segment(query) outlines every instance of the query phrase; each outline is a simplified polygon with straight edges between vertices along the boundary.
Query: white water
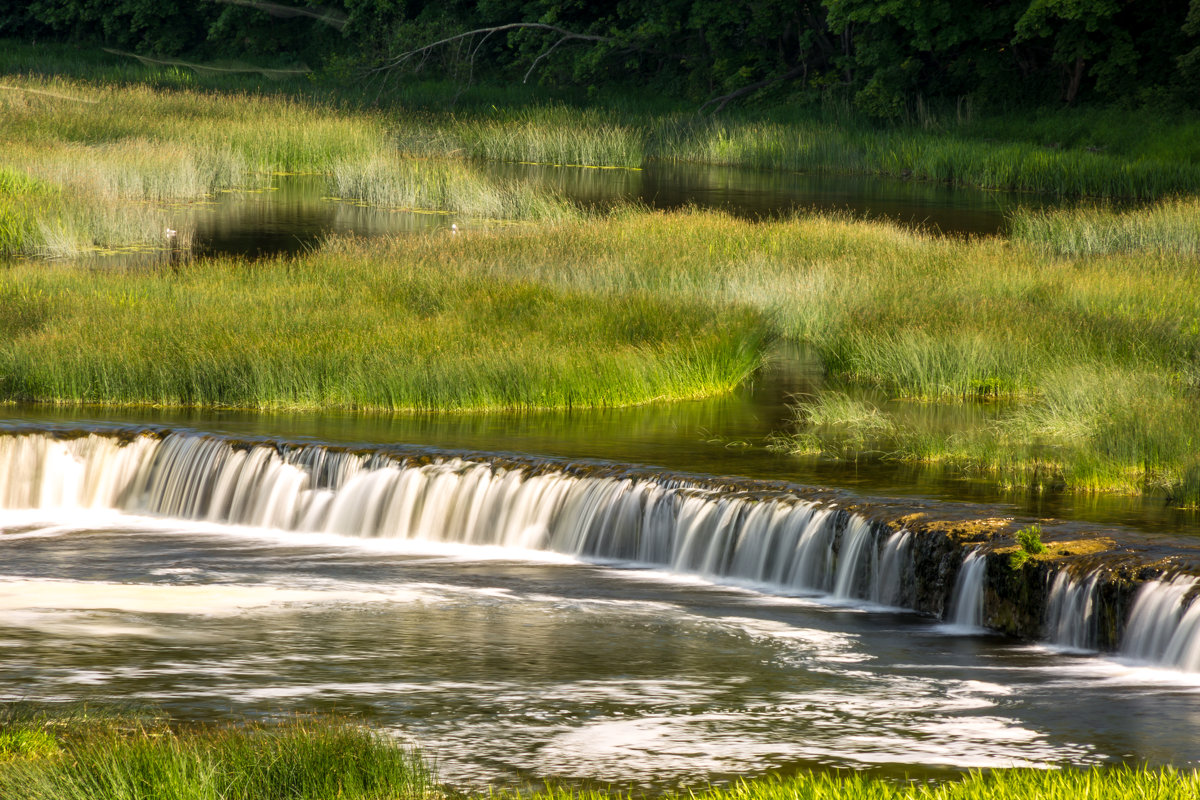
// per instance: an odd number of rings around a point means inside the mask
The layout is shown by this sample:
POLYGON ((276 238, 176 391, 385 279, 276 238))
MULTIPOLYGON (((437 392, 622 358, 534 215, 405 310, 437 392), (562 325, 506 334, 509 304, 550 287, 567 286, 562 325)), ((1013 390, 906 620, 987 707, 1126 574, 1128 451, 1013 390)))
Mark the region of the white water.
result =
POLYGON ((127 442, 96 435, 64 440, 40 434, 0 437, 0 509, 104 509, 297 532, 552 551, 583 558, 638 562, 703 577, 889 604, 901 602, 902 574, 909 570, 908 532, 879 532, 865 518, 787 496, 764 498, 711 490, 681 480, 572 474, 551 468, 508 467, 453 458, 417 465, 381 453, 362 455, 316 447, 236 446, 223 440, 199 435, 138 436, 127 442))
POLYGON ((1200 671, 1200 603, 1195 602, 1198 581, 1192 576, 1179 576, 1171 580, 1146 582, 1137 592, 1121 645, 1121 654, 1132 659, 1166 666, 1189 672, 1200 671))
POLYGON ((1092 651, 1097 648, 1096 613, 1096 590, 1100 577, 1099 571, 1092 572, 1082 581, 1077 580, 1065 571, 1059 571, 1052 582, 1047 604, 1045 635, 1048 642, 1059 647, 1082 651, 1092 651))
POLYGON ((981 551, 977 549, 967 555, 958 575, 950 608, 951 622, 957 629, 982 630, 984 618, 984 580, 986 573, 986 559, 981 551))

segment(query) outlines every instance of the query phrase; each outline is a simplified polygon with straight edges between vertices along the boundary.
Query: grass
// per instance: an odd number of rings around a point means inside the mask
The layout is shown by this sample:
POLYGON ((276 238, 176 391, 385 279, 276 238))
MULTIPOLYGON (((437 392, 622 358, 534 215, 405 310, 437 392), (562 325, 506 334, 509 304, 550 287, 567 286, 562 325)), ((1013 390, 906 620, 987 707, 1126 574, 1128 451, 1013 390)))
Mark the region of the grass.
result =
POLYGON ((692 163, 833 174, 873 174, 998 190, 1037 192, 1063 196, 1149 199, 1194 191, 1200 184, 1200 158, 1184 134, 1200 128, 1189 121, 1169 123, 1146 119, 1142 131, 1158 146, 1140 149, 1115 132, 1125 146, 1118 149, 1090 143, 1104 141, 1104 133, 1069 144, 1018 138, 996 141, 989 120, 960 125, 950 123, 932 128, 873 124, 851 115, 814 110, 720 117, 675 113, 619 112, 551 105, 499 109, 452 114, 419 115, 397 120, 401 146, 415 151, 457 154, 480 159, 594 166, 639 167, 651 162, 692 163))
MULTIPOLYGON (((66 717, 27 715, 0 722, 0 742, 36 742, 35 747, 0 747, 0 792, 10 800, 358 800, 435 800, 446 795, 417 754, 376 731, 338 719, 299 719, 278 724, 184 725, 160 717, 95 715, 86 712, 66 717)), ((1200 779, 1195 772, 1118 766, 1085 770, 999 770, 936 783, 909 783, 856 773, 820 772, 739 781, 731 785, 663 795, 666 800, 925 800, 1010 800, 1038 797, 1048 800, 1132 800, 1200 797, 1200 779)), ((533 800, 609 800, 633 795, 605 790, 582 790, 550 785, 532 795, 533 800)), ((491 794, 509 800, 522 796, 502 790, 491 794)))
POLYGON ((1186 505, 1200 502, 1196 390, 1200 385, 1200 279, 1195 256, 1169 250, 1066 258, 1017 241, 949 239, 829 216, 754 223, 702 211, 664 214, 624 208, 606 217, 568 217, 562 222, 383 240, 334 239, 312 254, 253 263, 226 259, 165 272, 116 271, 102 274, 80 267, 14 266, 0 273, 0 299, 10 311, 0 322, 0 398, 46 402, 208 406, 467 410, 625 405, 719 393, 733 388, 760 364, 768 341, 779 338, 806 342, 819 353, 832 380, 856 390, 843 398, 829 393, 803 405, 794 439, 776 444, 805 453, 860 454, 942 465, 1014 488, 1162 494, 1186 505), (983 401, 1000 412, 966 426, 918 424, 896 413, 896 402, 918 408, 983 401))
POLYGON ((1061 209, 1053 211, 1018 211, 1010 219, 1010 235, 1014 240, 1030 244, 1056 254, 1071 256, 1084 256, 1120 253, 1170 252, 1200 255, 1200 198, 1180 198, 1161 202, 1146 208, 1119 210, 1104 208, 1061 209))
POLYGON ((85 714, 71 718, 36 716, 6 722, 0 736, 0 748, 6 740, 34 743, 24 748, 0 749, 0 792, 8 800, 330 800, 396 800, 438 797, 432 775, 419 756, 377 732, 339 720, 300 719, 275 725, 185 726, 160 718, 98 716, 85 714))
POLYGON ((89 250, 131 246, 165 246, 163 232, 171 223, 170 205, 204 200, 225 189, 264 189, 280 171, 328 174, 331 194, 356 202, 505 219, 562 219, 576 212, 562 199, 521 182, 492 180, 460 160, 427 157, 419 161, 399 154, 390 122, 379 112, 350 110, 278 94, 212 93, 187 89, 10 75, 0 82, 0 212, 0 255, 68 256, 89 250))
MULTIPOLYGON (((184 265, 172 272, 97 271, 67 265, 50 271, 31 263, 0 272, 0 301, 12 311, 0 320, 0 398, 45 402, 251 407, 469 410, 624 405, 713 394, 733 389, 759 365, 767 334, 753 310, 660 299, 645 291, 547 287, 521 274, 491 275, 478 258, 509 238, 501 233, 396 239, 379 245, 346 238, 305 256, 252 263, 230 260, 184 265)), ((544 238, 570 234, 564 228, 541 229, 544 238)))

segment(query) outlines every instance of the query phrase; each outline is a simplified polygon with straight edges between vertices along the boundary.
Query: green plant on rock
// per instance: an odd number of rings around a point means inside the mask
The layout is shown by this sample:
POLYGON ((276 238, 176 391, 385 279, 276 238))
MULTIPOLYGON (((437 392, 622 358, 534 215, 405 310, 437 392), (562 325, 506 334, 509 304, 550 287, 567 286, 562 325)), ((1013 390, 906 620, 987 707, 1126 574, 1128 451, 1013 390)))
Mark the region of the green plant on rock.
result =
POLYGON ((1014 570, 1020 569, 1029 558, 1033 555, 1044 553, 1047 549, 1041 538, 1042 528, 1036 523, 1016 531, 1016 537, 1019 548, 1010 555, 1010 565, 1014 570))

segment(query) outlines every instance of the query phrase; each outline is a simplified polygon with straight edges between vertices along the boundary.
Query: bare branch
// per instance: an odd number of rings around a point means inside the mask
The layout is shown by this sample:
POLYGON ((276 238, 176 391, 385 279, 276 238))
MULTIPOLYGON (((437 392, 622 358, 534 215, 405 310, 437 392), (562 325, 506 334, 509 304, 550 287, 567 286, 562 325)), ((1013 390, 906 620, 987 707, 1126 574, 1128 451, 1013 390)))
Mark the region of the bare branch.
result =
POLYGON ((252 8, 280 18, 291 18, 299 16, 306 16, 328 25, 340 31, 344 30, 347 23, 347 18, 344 14, 334 9, 318 6, 309 8, 285 5, 264 0, 210 0, 214 2, 252 8))
MULTIPOLYGON (((557 34, 559 38, 535 59, 534 65, 540 62, 562 43, 569 41, 581 41, 599 43, 626 43, 614 37, 577 33, 551 24, 531 22, 520 22, 476 29, 444 38, 404 52, 395 56, 382 66, 375 68, 372 72, 391 71, 418 56, 425 58, 435 49, 480 35, 487 38, 497 33, 523 29, 539 30, 557 34)), ((472 63, 482 41, 471 50, 470 60, 472 63)), ((525 77, 526 81, 532 71, 532 67, 525 77)))
POLYGON ((703 112, 705 108, 715 103, 718 104, 712 113, 717 114, 731 101, 763 88, 801 76, 805 73, 806 65, 801 64, 784 73, 757 82, 740 88, 728 94, 712 98, 699 107, 698 112, 703 112))
POLYGON ((185 67, 199 73, 257 73, 267 78, 276 79, 299 75, 309 74, 313 71, 306 67, 291 69, 279 69, 253 66, 233 67, 219 67, 177 60, 157 59, 133 53, 107 48, 101 48, 106 52, 120 56, 134 58, 145 65, 185 67))

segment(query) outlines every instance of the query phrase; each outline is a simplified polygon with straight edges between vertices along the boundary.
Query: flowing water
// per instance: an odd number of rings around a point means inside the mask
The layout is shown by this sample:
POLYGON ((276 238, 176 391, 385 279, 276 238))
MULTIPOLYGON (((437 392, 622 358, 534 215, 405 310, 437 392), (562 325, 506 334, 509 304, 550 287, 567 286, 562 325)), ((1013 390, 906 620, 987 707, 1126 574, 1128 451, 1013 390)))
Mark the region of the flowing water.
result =
MULTIPOLYGON (((643 470, 496 457, 468 458, 386 448, 350 450, 236 441, 193 433, 56 436, 11 433, 0 438, 0 696, 42 706, 71 701, 151 703, 190 719, 264 717, 313 710, 349 712, 419 743, 454 786, 521 785, 546 779, 665 787, 807 768, 846 767, 928 777, 972 767, 1077 765, 1119 761, 1200 765, 1200 676, 962 634, 900 608, 909 603, 911 535, 884 531, 824 500, 765 484, 758 489, 643 470)), ((975 613, 978 558, 962 566, 955 622, 975 613)), ((1178 620, 1182 583, 1171 583, 1167 618, 1178 620)), ((1158 615, 1146 612, 1153 641, 1180 637, 1157 631, 1158 615)))
MULTIPOLYGON (((767 437, 788 427, 788 396, 824 389, 819 367, 802 351, 786 351, 742 393, 709 401, 571 413, 386 416, 6 408, 0 421, 0 698, 42 707, 73 702, 152 704, 186 719, 219 720, 318 711, 348 712, 420 745, 454 786, 533 785, 549 779, 656 789, 811 768, 855 768, 899 776, 940 776, 975 767, 1082 765, 1109 762, 1200 765, 1200 604, 1190 578, 1151 581, 1136 596, 1119 654, 1096 656, 1096 580, 1054 576, 1042 647, 980 633, 986 560, 976 554, 959 567, 944 620, 912 613, 914 535, 880 528, 840 508, 837 496, 774 483, 751 485, 710 476, 744 476, 879 495, 988 502, 988 513, 1051 515, 1179 533, 1195 532, 1197 516, 1139 502, 1004 496, 987 485, 908 467, 796 459, 768 451, 767 437)), ((540 181, 588 205, 635 199, 664 208, 696 203, 754 217, 811 206, 880 215, 953 233, 993 233, 1001 227, 1007 198, 899 181, 824 179, 705 168, 607 171, 497 166, 498 177, 540 181)), ((311 246, 326 232, 391 233, 448 225, 453 218, 355 206, 326 199, 323 179, 298 176, 260 193, 232 193, 192 212, 198 254, 288 252, 311 246)), ((978 405, 929 422, 940 427, 980 423, 997 409, 978 405)), ((945 408, 891 409, 937 416, 945 408)))

